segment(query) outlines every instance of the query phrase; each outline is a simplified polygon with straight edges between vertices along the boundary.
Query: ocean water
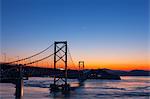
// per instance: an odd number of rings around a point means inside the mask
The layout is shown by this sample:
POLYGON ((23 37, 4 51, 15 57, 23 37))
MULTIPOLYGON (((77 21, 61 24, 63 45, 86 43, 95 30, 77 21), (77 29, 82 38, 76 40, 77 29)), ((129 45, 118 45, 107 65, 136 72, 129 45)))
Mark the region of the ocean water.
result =
MULTIPOLYGON (((53 79, 52 78, 44 77, 45 78, 39 77, 35 77, 29 78, 29 80, 24 81, 24 92, 23 99, 150 99, 150 77, 144 77, 146 76, 138 77, 133 77, 125 76, 120 78, 123 80, 86 80, 83 85, 79 85, 78 81, 73 79, 69 79, 70 84, 74 89, 69 92, 70 93, 64 94, 60 92, 55 93, 51 93, 49 89, 49 85, 53 83, 53 79)), ((15 99, 14 92, 15 94, 15 85, 12 84, 0 83, 0 98, 3 99, 15 99)))

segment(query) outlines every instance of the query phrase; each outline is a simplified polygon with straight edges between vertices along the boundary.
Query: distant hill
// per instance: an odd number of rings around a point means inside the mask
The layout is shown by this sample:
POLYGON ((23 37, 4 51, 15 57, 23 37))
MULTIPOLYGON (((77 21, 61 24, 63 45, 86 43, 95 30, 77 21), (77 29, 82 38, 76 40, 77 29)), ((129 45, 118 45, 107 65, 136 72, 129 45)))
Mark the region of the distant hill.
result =
POLYGON ((102 69, 100 70, 104 70, 108 72, 116 75, 125 76, 150 76, 150 71, 142 70, 133 70, 129 71, 115 70, 106 69, 102 69))
POLYGON ((120 76, 115 74, 114 74, 112 70, 104 69, 99 69, 95 70, 91 70, 90 72, 90 76, 89 74, 88 79, 101 79, 114 80, 121 80, 120 76), (110 73, 110 71, 111 71, 111 72, 110 73))
POLYGON ((150 76, 150 71, 140 70, 133 70, 129 72, 128 75, 131 76, 150 76))

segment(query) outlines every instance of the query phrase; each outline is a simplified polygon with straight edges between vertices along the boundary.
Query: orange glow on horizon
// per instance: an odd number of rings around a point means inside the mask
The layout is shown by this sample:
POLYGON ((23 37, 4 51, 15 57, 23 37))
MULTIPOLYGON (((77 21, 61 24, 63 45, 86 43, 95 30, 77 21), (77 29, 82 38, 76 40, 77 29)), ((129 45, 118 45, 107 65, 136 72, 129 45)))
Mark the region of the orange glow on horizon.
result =
MULTIPOLYGON (((145 65, 141 65, 129 64, 98 64, 100 65, 95 64, 91 65, 93 64, 85 64, 85 69, 103 69, 103 68, 115 70, 123 70, 127 71, 134 70, 150 70, 150 65, 146 65, 145 63, 145 65)), ((46 63, 41 63, 43 64, 37 64, 39 65, 35 67, 39 67, 48 68, 53 68, 53 65, 51 65, 51 66, 46 63)), ((72 66, 68 64, 68 69, 73 69, 77 70, 78 69, 78 65, 75 66, 77 67, 72 66)), ((58 68, 64 68, 64 65, 58 64, 58 68)))
POLYGON ((87 69, 102 69, 103 68, 115 70, 123 70, 127 71, 132 70, 150 70, 150 66, 148 65, 130 65, 132 64, 121 65, 117 64, 119 65, 96 65, 98 66, 92 65, 86 66, 87 69))
MULTIPOLYGON (((103 68, 115 70, 127 70, 125 71, 134 70, 150 70, 150 63, 149 65, 148 60, 146 56, 144 57, 138 57, 138 54, 136 58, 136 54, 134 57, 129 56, 131 57, 113 57, 115 56, 110 57, 106 57, 100 56, 93 58, 91 58, 95 56, 91 56, 91 53, 89 56, 85 57, 77 56, 77 58, 78 60, 83 59, 85 63, 85 69, 101 69, 103 68)), ((47 60, 33 64, 34 65, 29 65, 32 66, 48 68, 53 68, 53 66, 54 64, 52 59, 47 59, 47 60)), ((75 61, 76 65, 75 68, 70 62, 69 60, 68 62, 68 69, 78 69, 78 62, 77 60, 75 61)), ((61 62, 58 64, 58 68, 62 68, 64 67, 61 62)), ((28 54, 22 53, 26 56, 28 56, 28 54)), ((22 63, 18 63, 20 64, 24 64, 24 62, 20 62, 22 63)), ((12 60, 10 61, 16 60, 16 58, 12 60)), ((34 61, 32 60, 27 60, 30 61, 34 61)), ((83 56, 85 56, 84 54, 83 56)))

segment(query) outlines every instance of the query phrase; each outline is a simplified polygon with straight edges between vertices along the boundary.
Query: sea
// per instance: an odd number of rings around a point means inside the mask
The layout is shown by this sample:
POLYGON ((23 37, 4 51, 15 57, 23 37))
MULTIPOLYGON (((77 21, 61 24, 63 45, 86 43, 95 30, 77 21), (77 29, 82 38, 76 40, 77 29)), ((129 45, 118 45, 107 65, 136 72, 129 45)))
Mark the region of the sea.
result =
MULTIPOLYGON (((68 81, 73 89, 68 93, 56 92, 55 93, 51 92, 50 93, 49 87, 53 82, 53 78, 45 77, 32 77, 27 80, 24 80, 23 95, 22 99, 150 99, 150 77, 146 76, 121 76, 121 80, 108 80, 94 79, 90 79, 86 80, 83 84, 79 84, 78 80, 74 79, 69 79, 68 81)), ((15 95, 14 97, 15 91, 15 85, 8 83, 0 83, 0 99, 15 99, 15 95)), ((63 82, 58 82, 61 83, 63 82)))

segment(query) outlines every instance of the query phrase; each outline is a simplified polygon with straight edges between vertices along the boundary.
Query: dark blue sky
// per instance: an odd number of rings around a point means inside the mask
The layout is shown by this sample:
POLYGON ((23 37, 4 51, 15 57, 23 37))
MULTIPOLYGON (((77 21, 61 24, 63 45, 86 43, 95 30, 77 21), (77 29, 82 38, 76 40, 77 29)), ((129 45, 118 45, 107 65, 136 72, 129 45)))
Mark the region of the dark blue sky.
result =
POLYGON ((147 57, 148 47, 148 0, 2 0, 2 51, 13 57, 17 55, 22 56, 25 52, 28 56, 32 52, 41 50, 50 44, 57 40, 67 40, 72 53, 75 60, 85 60, 91 64, 95 62, 98 65, 106 61, 109 63, 127 64, 134 63, 139 60, 139 64, 146 64, 148 56, 147 57), (121 62, 117 61, 121 60, 121 62))

